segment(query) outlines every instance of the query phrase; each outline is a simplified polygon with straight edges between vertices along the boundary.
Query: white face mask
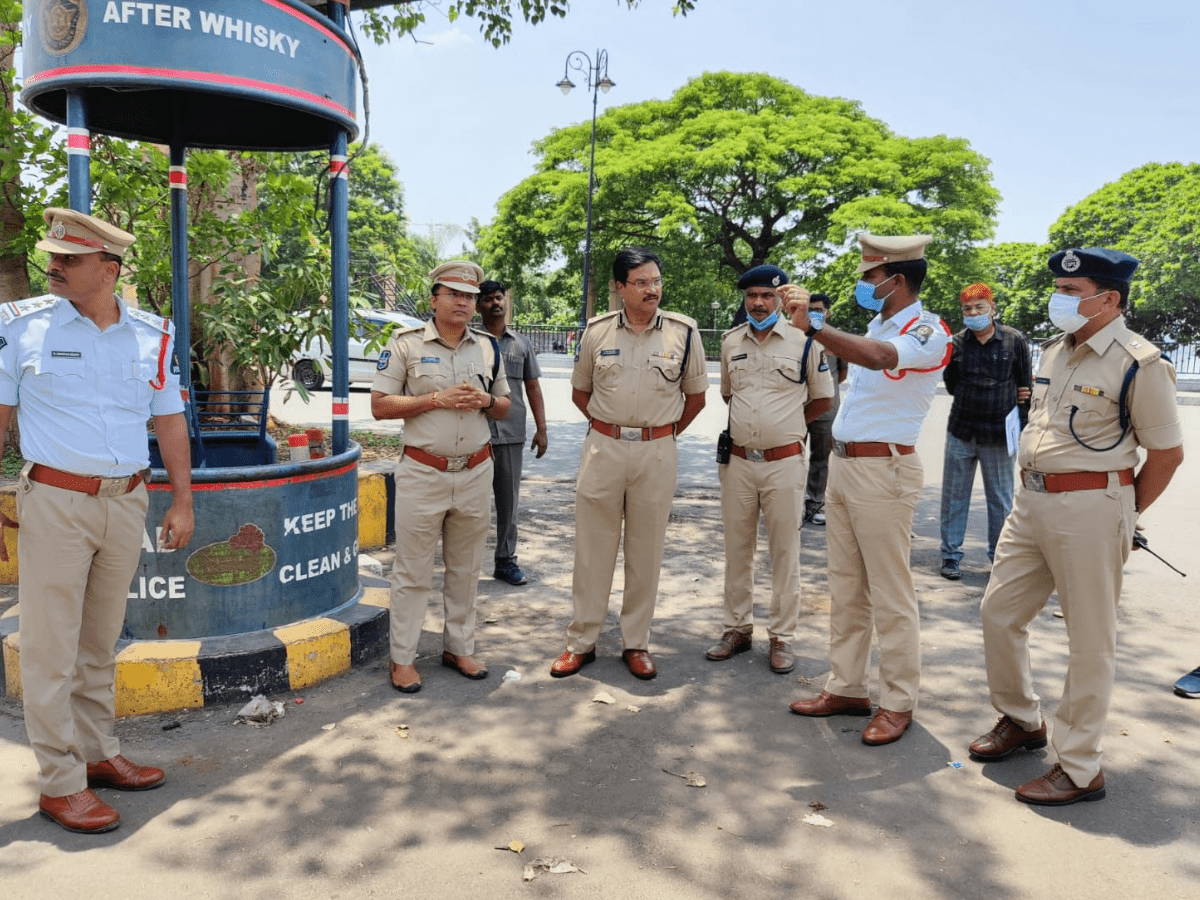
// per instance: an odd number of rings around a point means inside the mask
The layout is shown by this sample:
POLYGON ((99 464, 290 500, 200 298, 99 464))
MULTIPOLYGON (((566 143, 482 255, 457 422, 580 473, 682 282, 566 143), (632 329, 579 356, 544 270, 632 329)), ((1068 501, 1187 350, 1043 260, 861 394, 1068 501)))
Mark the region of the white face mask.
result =
POLYGON ((1050 298, 1048 306, 1048 315, 1051 322, 1054 326, 1069 334, 1074 333, 1083 327, 1090 319, 1100 314, 1099 312, 1090 317, 1082 315, 1079 311, 1080 304, 1085 301, 1101 295, 1108 292, 1103 291, 1089 297, 1079 297, 1058 293, 1053 293, 1050 298))

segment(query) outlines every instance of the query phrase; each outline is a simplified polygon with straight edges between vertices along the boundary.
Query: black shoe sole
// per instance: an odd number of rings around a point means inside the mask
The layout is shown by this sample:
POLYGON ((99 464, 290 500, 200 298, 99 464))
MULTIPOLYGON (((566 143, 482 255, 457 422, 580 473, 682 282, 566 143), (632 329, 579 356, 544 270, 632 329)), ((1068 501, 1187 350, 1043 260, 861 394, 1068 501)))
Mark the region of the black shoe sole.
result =
POLYGON ((1043 806, 1065 806, 1080 802, 1087 802, 1096 801, 1102 799, 1106 796, 1106 788, 1101 788, 1097 790, 1089 793, 1085 793, 1071 799, 1056 801, 1052 801, 1033 799, 1024 797, 1018 794, 1015 795, 1017 800, 1030 805, 1043 806))

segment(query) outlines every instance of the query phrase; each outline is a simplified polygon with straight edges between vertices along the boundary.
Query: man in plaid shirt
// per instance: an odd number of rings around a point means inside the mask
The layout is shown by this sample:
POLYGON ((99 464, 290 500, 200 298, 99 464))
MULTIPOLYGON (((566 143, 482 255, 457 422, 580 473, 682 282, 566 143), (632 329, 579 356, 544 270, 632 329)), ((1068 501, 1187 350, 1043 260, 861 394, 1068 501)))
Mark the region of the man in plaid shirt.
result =
POLYGON ((968 286, 959 294, 965 328, 953 336, 953 355, 943 374, 947 391, 954 397, 945 446, 941 504, 941 575, 950 580, 961 579, 960 561, 976 467, 981 468, 988 515, 988 559, 992 560, 1000 530, 1013 502, 1015 446, 1008 448, 1005 419, 1018 407, 1021 427, 1026 423, 1032 378, 1029 345, 1022 332, 996 321, 993 295, 987 284, 979 283, 968 286))

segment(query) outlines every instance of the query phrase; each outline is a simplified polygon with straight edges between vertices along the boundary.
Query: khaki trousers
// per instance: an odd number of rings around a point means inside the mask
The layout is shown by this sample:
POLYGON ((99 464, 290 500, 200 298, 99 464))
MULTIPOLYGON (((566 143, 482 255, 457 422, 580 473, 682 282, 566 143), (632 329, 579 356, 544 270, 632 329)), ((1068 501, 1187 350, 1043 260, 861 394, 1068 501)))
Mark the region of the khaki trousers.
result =
POLYGON ((122 630, 128 593, 139 562, 149 498, 144 485, 121 497, 102 498, 32 482, 22 475, 16 500, 22 536, 19 542, 20 656, 25 726, 38 763, 40 793, 57 798, 86 789, 86 763, 108 759, 121 753, 115 734, 115 647, 122 630))
POLYGON ((868 697, 868 668, 873 629, 877 634, 880 651, 880 707, 897 712, 910 712, 916 707, 920 676, 919 612, 910 569, 911 527, 916 503, 923 484, 923 468, 917 453, 902 456, 832 459, 826 496, 828 577, 831 595, 829 692, 848 697, 868 697))
POLYGON ((444 650, 459 656, 473 656, 477 590, 485 542, 490 525, 490 505, 492 497, 492 459, 462 472, 443 472, 404 456, 397 462, 395 512, 396 548, 391 578, 390 658, 395 664, 410 665, 414 662, 432 585, 434 555, 440 536, 444 565, 444 650))
POLYGON ((1077 786, 1087 785, 1101 769, 1101 743, 1115 679, 1117 610, 1122 584, 1122 567, 1130 552, 1136 518, 1133 486, 1120 486, 1114 472, 1107 489, 1045 494, 1018 488, 1013 510, 1001 531, 991 575, 981 606, 986 665, 991 699, 996 709, 1028 730, 1038 728, 1043 718, 1039 698, 1034 689, 1029 650, 1029 625, 1056 589, 1064 618, 1068 647, 1067 673, 1055 718, 1052 742, 1062 768, 1077 786))
POLYGON ((724 628, 750 634, 753 629, 753 575, 760 511, 765 522, 771 563, 772 591, 768 623, 768 636, 787 642, 794 637, 801 604, 800 577, 800 534, 807 470, 805 456, 799 455, 784 460, 755 462, 732 456, 726 465, 719 466, 725 549, 724 628))
POLYGON ((572 589, 574 617, 568 629, 567 649, 578 654, 594 649, 608 609, 617 554, 624 525, 624 588, 620 625, 625 649, 648 649, 667 526, 677 476, 677 448, 673 436, 646 442, 625 442, 590 431, 584 441, 577 484, 575 556, 572 589))

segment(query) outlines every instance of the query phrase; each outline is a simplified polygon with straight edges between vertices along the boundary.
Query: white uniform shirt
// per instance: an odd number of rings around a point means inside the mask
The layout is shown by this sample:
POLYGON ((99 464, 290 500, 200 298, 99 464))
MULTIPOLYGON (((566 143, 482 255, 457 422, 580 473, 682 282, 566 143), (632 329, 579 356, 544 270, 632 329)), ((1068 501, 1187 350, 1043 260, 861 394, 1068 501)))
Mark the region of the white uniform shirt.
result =
POLYGON ((81 475, 116 477, 129 476, 149 466, 147 423, 151 416, 181 413, 184 408, 174 356, 174 329, 170 320, 127 307, 118 300, 120 315, 118 322, 102 331, 67 300, 49 295, 0 306, 0 404, 16 406, 24 459, 81 475))
POLYGON ((949 360, 951 333, 938 316, 924 311, 917 300, 885 321, 878 314, 870 323, 866 337, 894 344, 898 354, 897 367, 892 370, 873 370, 854 364, 849 365, 848 386, 833 425, 833 438, 846 442, 880 442, 915 445, 941 378, 941 371, 949 360))

